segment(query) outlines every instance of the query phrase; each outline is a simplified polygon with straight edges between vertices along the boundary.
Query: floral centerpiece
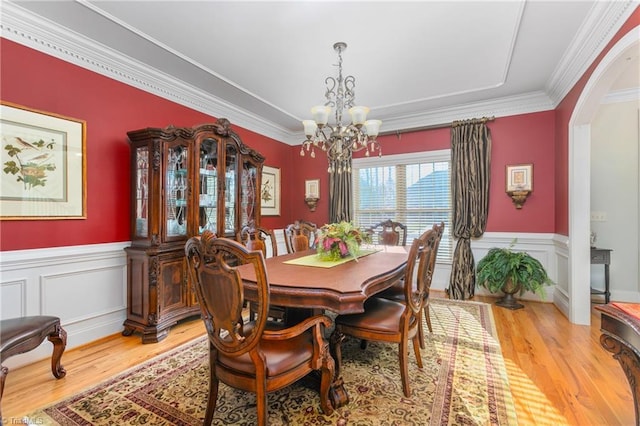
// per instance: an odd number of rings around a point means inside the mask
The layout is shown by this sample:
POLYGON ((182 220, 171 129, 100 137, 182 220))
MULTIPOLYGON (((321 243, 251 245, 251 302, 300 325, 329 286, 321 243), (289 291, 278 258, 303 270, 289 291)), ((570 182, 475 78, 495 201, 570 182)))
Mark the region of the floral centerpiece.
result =
POLYGON ((327 224, 321 227, 318 232, 317 252, 321 260, 330 261, 335 261, 350 255, 357 260, 357 256, 361 243, 370 241, 370 235, 348 222, 342 221, 343 222, 327 224))

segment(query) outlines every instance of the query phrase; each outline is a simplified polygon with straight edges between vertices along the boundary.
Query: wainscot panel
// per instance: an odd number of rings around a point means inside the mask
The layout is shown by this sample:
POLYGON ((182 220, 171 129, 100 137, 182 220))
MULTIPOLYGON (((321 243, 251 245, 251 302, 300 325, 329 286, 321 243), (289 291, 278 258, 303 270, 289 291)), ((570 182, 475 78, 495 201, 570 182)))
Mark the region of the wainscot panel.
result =
MULTIPOLYGON (((126 256, 123 248, 129 246, 129 242, 2 252, 0 259, 0 297, 2 309, 0 318, 5 319, 22 316, 41 315, 52 315, 60 317, 62 325, 68 334, 67 350, 122 331, 126 310, 126 256)), ((4 365, 10 369, 52 356, 52 344, 46 339, 37 349, 8 359, 4 365)))

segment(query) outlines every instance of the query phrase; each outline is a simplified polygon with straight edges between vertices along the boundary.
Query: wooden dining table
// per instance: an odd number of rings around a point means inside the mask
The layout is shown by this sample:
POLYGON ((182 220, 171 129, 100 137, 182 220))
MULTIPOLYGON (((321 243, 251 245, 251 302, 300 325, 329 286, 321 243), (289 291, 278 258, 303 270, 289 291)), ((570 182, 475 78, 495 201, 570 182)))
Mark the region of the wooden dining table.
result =
MULTIPOLYGON (((370 297, 390 287, 404 276, 409 250, 403 246, 369 247, 371 253, 358 258, 340 262, 320 262, 313 258, 318 255, 314 249, 265 259, 267 275, 270 288, 270 304, 288 308, 304 308, 314 310, 327 310, 340 314, 348 314, 364 312, 364 303, 370 297)), ((257 293, 256 278, 253 269, 238 267, 244 283, 245 300, 257 302, 257 293)), ((331 398, 334 408, 338 408, 347 404, 349 399, 341 377, 335 377, 332 387, 331 398)))

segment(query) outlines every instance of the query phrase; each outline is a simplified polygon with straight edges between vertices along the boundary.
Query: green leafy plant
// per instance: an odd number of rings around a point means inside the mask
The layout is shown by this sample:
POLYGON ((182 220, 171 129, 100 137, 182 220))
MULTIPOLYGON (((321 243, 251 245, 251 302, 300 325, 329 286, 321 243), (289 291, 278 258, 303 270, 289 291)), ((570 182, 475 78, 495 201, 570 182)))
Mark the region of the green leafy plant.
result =
POLYGON ((510 282, 513 286, 519 286, 519 294, 521 295, 526 291, 530 291, 545 299, 545 287, 554 284, 541 263, 526 252, 519 252, 511 250, 515 243, 515 239, 508 248, 494 248, 490 249, 486 256, 479 261, 476 268, 476 282, 478 287, 483 287, 493 293, 500 291, 510 282))
POLYGON ((356 259, 361 243, 370 241, 370 236, 349 222, 341 221, 343 222, 329 224, 325 225, 319 229, 318 236, 317 250, 318 254, 322 260, 330 261, 334 261, 350 255, 356 259))

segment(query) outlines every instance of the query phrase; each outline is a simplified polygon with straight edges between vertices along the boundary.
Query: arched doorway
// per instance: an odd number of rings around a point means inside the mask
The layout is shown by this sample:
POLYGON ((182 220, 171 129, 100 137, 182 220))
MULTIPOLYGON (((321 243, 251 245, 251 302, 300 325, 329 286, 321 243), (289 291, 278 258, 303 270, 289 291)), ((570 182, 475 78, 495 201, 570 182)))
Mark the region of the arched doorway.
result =
POLYGON ((568 285, 569 311, 569 319, 572 323, 590 325, 590 253, 589 244, 590 222, 590 149, 591 135, 590 124, 598 108, 600 102, 614 82, 623 71, 630 60, 637 60, 640 52, 640 26, 630 31, 615 44, 605 56, 593 72, 585 86, 577 102, 569 122, 569 163, 568 167, 569 179, 569 237, 568 241, 569 251, 568 285))

